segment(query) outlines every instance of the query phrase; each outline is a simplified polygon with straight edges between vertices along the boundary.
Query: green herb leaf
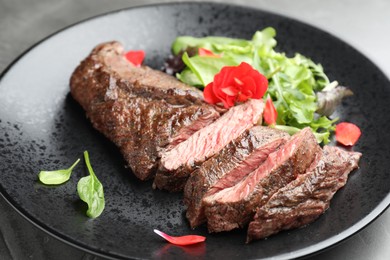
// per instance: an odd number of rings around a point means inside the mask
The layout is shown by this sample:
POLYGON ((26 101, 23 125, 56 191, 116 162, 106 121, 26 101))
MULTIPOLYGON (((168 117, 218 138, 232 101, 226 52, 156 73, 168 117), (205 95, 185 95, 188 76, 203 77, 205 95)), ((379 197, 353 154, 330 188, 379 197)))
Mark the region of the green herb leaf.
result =
MULTIPOLYGON (((214 57, 202 56, 197 56, 189 57, 187 53, 184 53, 183 58, 182 56, 183 61, 193 73, 202 85, 205 86, 209 83, 213 81, 215 75, 220 71, 222 67, 226 66, 239 65, 235 61, 229 58, 214 57)), ((191 77, 188 75, 189 71, 187 69, 186 73, 187 73, 186 77, 191 77)))
POLYGON ((100 182, 97 178, 94 172, 90 163, 88 151, 84 151, 84 156, 87 167, 90 175, 80 179, 77 185, 77 189, 80 199, 88 204, 88 209, 86 213, 88 217, 92 218, 96 218, 103 212, 105 205, 104 193, 102 184, 100 182))
POLYGON ((211 36, 202 38, 198 38, 189 36, 181 36, 177 37, 172 45, 172 51, 175 56, 181 51, 185 50, 189 47, 199 47, 207 49, 215 53, 221 52, 217 49, 223 46, 229 46, 229 48, 233 48, 240 49, 244 48, 248 45, 248 41, 243 39, 236 39, 224 37, 219 37, 211 36))
POLYGON ((176 74, 176 77, 181 81, 189 85, 198 87, 199 88, 203 88, 203 84, 199 79, 197 75, 190 69, 187 67, 179 73, 176 74))
POLYGON ((72 172, 73 168, 79 163, 80 159, 77 159, 75 163, 69 168, 67 169, 63 169, 52 171, 41 171, 38 176, 40 181, 44 184, 49 185, 56 185, 64 183, 69 180, 70 177, 72 172))

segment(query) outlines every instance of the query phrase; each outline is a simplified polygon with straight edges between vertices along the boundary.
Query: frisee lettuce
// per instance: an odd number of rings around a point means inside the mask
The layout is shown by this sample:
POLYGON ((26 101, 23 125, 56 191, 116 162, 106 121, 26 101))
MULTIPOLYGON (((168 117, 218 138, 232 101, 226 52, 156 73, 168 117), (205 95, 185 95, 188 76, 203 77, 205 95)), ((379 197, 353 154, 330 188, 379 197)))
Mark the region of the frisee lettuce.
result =
POLYGON ((178 79, 188 84, 202 88, 213 81, 214 76, 225 66, 235 66, 244 61, 250 64, 261 73, 269 79, 269 86, 265 96, 270 95, 278 112, 277 125, 281 128, 288 128, 289 132, 309 126, 315 134, 319 143, 329 143, 330 132, 334 131, 336 119, 330 119, 317 113, 318 106, 316 93, 324 89, 330 82, 321 65, 315 63, 310 59, 298 53, 291 57, 287 57, 285 53, 274 51, 277 44, 275 39, 276 33, 274 28, 269 27, 255 33, 251 40, 209 36, 210 37, 197 38, 189 36, 177 37, 172 46, 172 52, 176 55, 190 47, 205 48, 222 57, 196 56, 189 57, 185 52, 182 58, 187 68, 176 75, 178 79))

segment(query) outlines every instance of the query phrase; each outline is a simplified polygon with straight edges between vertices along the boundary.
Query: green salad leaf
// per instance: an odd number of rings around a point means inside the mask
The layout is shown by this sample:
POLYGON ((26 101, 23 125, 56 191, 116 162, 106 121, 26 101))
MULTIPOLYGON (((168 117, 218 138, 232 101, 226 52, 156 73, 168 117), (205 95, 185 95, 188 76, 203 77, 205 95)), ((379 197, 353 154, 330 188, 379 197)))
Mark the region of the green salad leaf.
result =
POLYGON ((231 66, 238 65, 237 63, 230 59, 222 57, 221 58, 217 57, 210 57, 194 56, 190 58, 187 53, 184 53, 183 58, 182 56, 183 61, 189 69, 185 75, 180 74, 179 78, 189 84, 193 81, 197 83, 196 85, 205 86, 213 81, 214 75, 218 73, 224 66, 231 66), (191 79, 195 77, 198 81, 191 79), (193 73, 189 73, 190 70, 193 73), (191 76, 192 78, 186 78, 191 76))
POLYGON ((228 48, 238 48, 238 49, 246 47, 248 41, 243 39, 237 39, 225 37, 219 37, 211 36, 207 37, 199 38, 188 36, 183 36, 176 38, 172 46, 172 50, 173 54, 177 55, 181 51, 187 49, 187 47, 198 47, 205 48, 214 52, 218 51, 217 50, 217 46, 225 46, 228 48))
POLYGON ((40 171, 39 175, 38 176, 39 180, 44 184, 49 185, 58 185, 64 183, 69 180, 73 169, 79 163, 80 159, 77 159, 75 163, 70 167, 67 169, 63 169, 51 171, 40 171))
POLYGON ((278 113, 277 125, 290 127, 294 129, 301 129, 305 127, 311 127, 319 142, 328 143, 330 134, 335 128, 334 124, 338 119, 330 119, 325 115, 318 114, 317 92, 319 92, 331 84, 321 65, 298 53, 289 58, 285 53, 276 51, 276 32, 274 28, 269 27, 255 33, 251 40, 237 39, 222 37, 207 37, 199 38, 188 36, 180 36, 173 42, 172 49, 174 55, 190 47, 195 48, 206 48, 221 57, 201 56, 197 55, 190 57, 185 52, 182 58, 187 68, 176 75, 178 79, 188 84, 202 88, 212 81, 215 75, 225 66, 235 66, 245 61, 268 78, 269 86, 265 96, 270 95, 278 113))
POLYGON ((88 204, 88 209, 86 213, 90 218, 95 218, 99 216, 103 212, 105 205, 104 193, 102 184, 98 179, 95 174, 90 163, 89 156, 88 152, 86 150, 84 153, 85 162, 90 175, 84 177, 80 179, 77 185, 77 191, 79 195, 80 199, 88 204))

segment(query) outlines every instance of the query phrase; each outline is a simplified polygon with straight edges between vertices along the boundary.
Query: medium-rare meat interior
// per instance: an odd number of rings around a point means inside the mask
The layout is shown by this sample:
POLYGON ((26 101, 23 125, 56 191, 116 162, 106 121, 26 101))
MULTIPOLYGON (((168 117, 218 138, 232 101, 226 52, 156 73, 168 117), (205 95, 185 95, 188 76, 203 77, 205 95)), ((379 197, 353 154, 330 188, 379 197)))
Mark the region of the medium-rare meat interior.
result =
MULTIPOLYGON (((187 182, 184 191, 184 201, 187 206, 186 215, 193 229, 206 221, 202 201, 204 196, 218 180, 225 176, 230 176, 225 179, 231 182, 242 179, 242 177, 254 170, 267 159, 268 155, 277 149, 288 140, 289 135, 282 131, 267 127, 261 126, 254 126, 246 131, 237 138, 233 140, 228 144, 219 152, 201 165, 197 170, 192 173, 187 182)), ((213 189, 219 189, 216 185, 213 189)))
POLYGON ((220 116, 214 107, 203 102, 202 92, 195 88, 185 85, 171 76, 147 67, 135 67, 125 59, 123 46, 118 41, 98 45, 85 60, 77 67, 70 80, 71 95, 84 109, 93 126, 117 145, 134 173, 137 177, 144 180, 153 177, 157 168, 160 150, 170 145, 175 145, 183 141, 198 130, 209 124, 220 116))
POLYGON ((279 190, 269 199, 267 203, 258 208, 255 216, 253 220, 249 225, 247 237, 247 242, 257 239, 265 238, 282 230, 290 229, 300 227, 310 223, 320 216, 329 207, 330 201, 338 189, 344 186, 351 171, 358 167, 358 162, 362 153, 354 152, 348 152, 336 147, 325 146, 322 152, 318 153, 317 158, 304 174, 300 175, 296 179, 279 190))
POLYGON ((189 177, 190 173, 194 171, 196 167, 225 147, 228 143, 238 137, 246 130, 250 128, 260 121, 262 116, 262 112, 264 107, 262 100, 254 99, 236 106, 230 109, 222 116, 212 123, 196 132, 186 140, 162 154, 159 168, 154 181, 154 186, 160 189, 165 189, 171 191, 179 191, 183 190, 185 183, 189 177))
POLYGON ((293 136, 284 146, 269 155, 266 161, 255 170, 247 175, 238 183, 233 186, 228 186, 214 194, 210 194, 203 199, 209 232, 215 232, 228 231, 236 228, 243 227, 253 218, 256 208, 266 202, 273 193, 293 180, 300 174, 304 173, 307 167, 311 164, 320 148, 310 128, 306 128, 293 136))

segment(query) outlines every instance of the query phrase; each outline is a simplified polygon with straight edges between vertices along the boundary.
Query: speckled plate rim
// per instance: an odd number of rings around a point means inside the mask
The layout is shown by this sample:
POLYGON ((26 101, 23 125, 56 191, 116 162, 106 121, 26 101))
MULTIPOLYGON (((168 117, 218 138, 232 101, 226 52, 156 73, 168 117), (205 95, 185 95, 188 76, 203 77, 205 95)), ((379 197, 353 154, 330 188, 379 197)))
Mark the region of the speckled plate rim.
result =
MULTIPOLYGON (((361 52, 354 47, 350 45, 342 39, 324 30, 298 19, 282 14, 251 7, 228 3, 221 3, 203 1, 199 2, 181 2, 159 3, 143 5, 119 9, 99 14, 77 22, 63 28, 51 34, 32 45, 15 58, 0 74, 0 84, 2 78, 12 69, 15 64, 21 60, 24 56, 44 42, 48 41, 53 37, 69 29, 92 20, 99 19, 103 17, 112 15, 124 11, 130 11, 134 9, 154 8, 159 6, 201 4, 204 4, 237 7, 244 8, 248 10, 259 11, 284 19, 288 19, 328 34, 339 41, 344 43, 364 57, 382 74, 388 76, 374 63, 361 52)), ((289 253, 281 254, 276 257, 263 258, 266 259, 288 259, 306 257, 320 253, 333 247, 351 237, 369 225, 382 215, 390 206, 390 192, 386 197, 367 215, 355 224, 344 230, 337 235, 316 244, 289 253)), ((124 258, 116 254, 111 254, 99 251, 94 248, 86 246, 64 236, 60 233, 37 220, 16 203, 3 189, 0 184, 0 194, 9 205, 25 219, 36 227, 55 238, 73 247, 100 257, 111 259, 120 259, 124 258)))

